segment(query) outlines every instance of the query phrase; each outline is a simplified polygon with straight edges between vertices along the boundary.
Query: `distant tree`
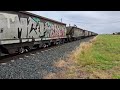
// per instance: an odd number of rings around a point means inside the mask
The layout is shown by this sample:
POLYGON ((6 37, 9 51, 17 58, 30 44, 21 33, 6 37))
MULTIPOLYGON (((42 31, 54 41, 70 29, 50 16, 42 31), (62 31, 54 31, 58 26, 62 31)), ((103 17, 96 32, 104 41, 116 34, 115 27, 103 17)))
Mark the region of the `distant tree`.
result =
POLYGON ((115 33, 112 34, 115 35, 115 33))
POLYGON ((119 35, 120 35, 120 32, 116 33, 119 35))

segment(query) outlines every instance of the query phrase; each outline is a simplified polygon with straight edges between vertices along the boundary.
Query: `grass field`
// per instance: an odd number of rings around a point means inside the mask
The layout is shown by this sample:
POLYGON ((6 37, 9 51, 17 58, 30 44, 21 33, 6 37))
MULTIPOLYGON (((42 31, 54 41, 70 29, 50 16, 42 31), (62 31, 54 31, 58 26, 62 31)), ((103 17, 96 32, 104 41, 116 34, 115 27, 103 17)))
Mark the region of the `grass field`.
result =
MULTIPOLYGON (((87 76, 87 78, 102 78, 100 79, 109 78, 120 78, 120 35, 98 35, 95 39, 90 42, 92 43, 87 43, 80 46, 82 47, 77 50, 77 55, 73 58, 76 62, 76 64, 75 69, 80 73, 79 71, 85 72, 83 73, 86 74, 82 76, 87 76)), ((77 75, 77 76, 81 77, 78 75, 77 75)), ((76 53, 75 51, 74 53, 76 53)))
POLYGON ((91 79, 120 79, 120 35, 99 35, 93 39, 89 42, 85 43, 83 43, 74 51, 70 54, 66 61, 65 60, 61 60, 55 64, 57 65, 55 66, 59 67, 64 68, 64 71, 56 74, 52 77, 55 78, 76 79, 76 78, 91 79))

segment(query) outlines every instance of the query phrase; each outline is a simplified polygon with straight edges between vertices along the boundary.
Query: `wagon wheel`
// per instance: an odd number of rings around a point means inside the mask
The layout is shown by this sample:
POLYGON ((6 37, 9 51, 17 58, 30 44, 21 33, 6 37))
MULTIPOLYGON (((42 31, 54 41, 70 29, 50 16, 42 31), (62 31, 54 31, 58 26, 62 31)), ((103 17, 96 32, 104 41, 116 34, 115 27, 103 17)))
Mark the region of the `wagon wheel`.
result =
POLYGON ((31 50, 30 47, 26 46, 28 47, 25 47, 25 52, 29 52, 31 50))
POLYGON ((45 48, 49 46, 47 44, 43 44, 43 48, 45 48))
POLYGON ((21 48, 18 48, 18 53, 20 54, 25 52, 25 49, 23 47, 19 47, 21 48))

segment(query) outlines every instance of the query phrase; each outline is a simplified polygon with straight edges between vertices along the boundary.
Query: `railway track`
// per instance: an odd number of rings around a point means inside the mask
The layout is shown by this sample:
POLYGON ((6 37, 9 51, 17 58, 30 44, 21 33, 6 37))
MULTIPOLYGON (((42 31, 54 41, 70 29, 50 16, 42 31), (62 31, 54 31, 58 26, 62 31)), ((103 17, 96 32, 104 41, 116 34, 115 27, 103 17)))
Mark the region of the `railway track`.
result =
POLYGON ((53 46, 43 49, 38 50, 34 50, 30 52, 19 55, 14 56, 3 60, 1 62, 3 63, 0 63, 0 74, 1 72, 0 77, 2 79, 41 79, 48 74, 52 72, 53 73, 55 73, 60 71, 63 70, 59 68, 54 66, 54 63, 59 61, 60 60, 67 58, 67 55, 72 51, 78 47, 82 42, 88 42, 93 38, 95 37, 88 37, 90 38, 86 38, 79 40, 67 43, 61 45, 53 46))
MULTIPOLYGON (((32 49, 31 51, 19 54, 17 53, 9 55, 1 56, 0 59, 0 63, 4 63, 9 61, 13 59, 15 60, 22 57, 26 55, 27 56, 33 54, 34 54, 38 51, 41 52, 47 50, 48 50, 55 47, 62 46, 62 45, 74 42, 78 41, 77 40, 75 41, 69 42, 62 44, 52 46, 46 47, 48 48, 44 48, 32 49)), ((89 38, 91 37, 86 37, 89 38)), ((86 39, 85 37, 84 39, 86 39)), ((81 38, 81 40, 82 40, 82 39, 81 38)))
MULTIPOLYGON (((24 55, 30 55, 31 53, 36 53, 37 51, 40 51, 40 52, 45 50, 47 50, 54 47, 56 47, 61 45, 56 45, 56 46, 50 46, 46 48, 38 48, 38 49, 33 49, 31 51, 28 52, 25 52, 20 54, 16 53, 15 54, 11 54, 11 55, 5 55, 5 56, 2 56, 0 57, 0 63, 5 63, 5 62, 8 62, 9 60, 12 60, 14 58, 14 59, 21 58, 22 56, 24 56, 24 55)), ((62 45, 62 44, 61 44, 62 45)))

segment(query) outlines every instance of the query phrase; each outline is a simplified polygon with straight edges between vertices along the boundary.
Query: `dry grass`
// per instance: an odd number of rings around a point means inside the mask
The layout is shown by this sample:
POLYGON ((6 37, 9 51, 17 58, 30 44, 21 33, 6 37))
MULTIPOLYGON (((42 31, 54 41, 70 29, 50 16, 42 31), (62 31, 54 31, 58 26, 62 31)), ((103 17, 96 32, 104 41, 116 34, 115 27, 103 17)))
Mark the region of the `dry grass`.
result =
POLYGON ((63 60, 59 60, 59 61, 54 63, 55 68, 56 67, 63 68, 65 66, 66 62, 63 60))
MULTIPOLYGON (((79 70, 75 68, 78 67, 76 65, 78 57, 78 56, 80 53, 84 53, 84 51, 89 49, 92 44, 90 44, 86 42, 87 43, 83 43, 79 46, 81 47, 78 47, 73 51, 69 54, 68 55, 67 57, 70 57, 63 60, 61 59, 56 62, 54 62, 54 66, 58 68, 62 68, 62 71, 61 71, 57 73, 50 73, 46 76, 43 78, 48 79, 71 79, 82 78, 80 79, 84 78, 88 78, 88 75, 83 70, 79 70), (75 73, 80 71, 82 72, 78 74, 79 73, 75 73)), ((94 39, 90 40, 90 42, 91 42, 95 41, 95 37, 94 39)))
POLYGON ((56 78, 56 74, 54 73, 50 73, 46 76, 42 78, 45 79, 55 79, 56 78))

